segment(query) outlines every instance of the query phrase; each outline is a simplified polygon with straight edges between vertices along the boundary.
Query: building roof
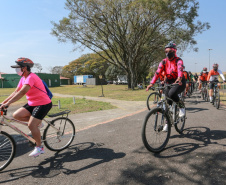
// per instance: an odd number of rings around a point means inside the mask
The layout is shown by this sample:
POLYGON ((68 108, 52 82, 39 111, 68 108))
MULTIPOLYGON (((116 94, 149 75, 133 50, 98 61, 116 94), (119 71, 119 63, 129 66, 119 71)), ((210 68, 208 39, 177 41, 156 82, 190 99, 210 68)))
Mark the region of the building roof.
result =
POLYGON ((69 80, 71 78, 68 78, 60 76, 60 79, 68 79, 69 80))

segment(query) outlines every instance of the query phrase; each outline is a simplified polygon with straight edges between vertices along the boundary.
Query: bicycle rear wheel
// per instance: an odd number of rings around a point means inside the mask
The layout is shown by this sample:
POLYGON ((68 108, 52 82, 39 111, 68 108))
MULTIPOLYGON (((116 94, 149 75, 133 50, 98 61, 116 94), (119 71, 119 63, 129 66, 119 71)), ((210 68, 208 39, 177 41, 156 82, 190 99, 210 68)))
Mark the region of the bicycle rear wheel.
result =
POLYGON ((171 126, 170 121, 168 117, 168 115, 164 115, 163 113, 163 109, 159 108, 154 108, 156 109, 153 109, 149 112, 148 113, 145 118, 142 130, 142 140, 146 149, 152 152, 157 153, 161 152, 165 147, 167 144, 169 140, 171 130, 171 126), (168 124, 168 131, 166 132, 163 131, 163 127, 164 127, 167 122, 168 124))
POLYGON ((216 93, 215 102, 215 106, 218 110, 219 109, 220 103, 220 93, 218 92, 216 93))
POLYGON ((3 131, 1 131, 0 134, 0 171, 6 168, 12 161, 15 155, 16 147, 16 145, 14 139, 10 135, 3 131))
POLYGON ((63 117, 59 117, 61 118, 57 118, 51 121, 51 124, 48 125, 44 131, 43 136, 45 146, 50 150, 55 151, 60 151, 66 148, 71 144, 74 139, 75 135, 75 127, 73 123, 70 119, 63 117), (57 129, 59 130, 56 130, 57 129))
POLYGON ((186 107, 185 110, 185 115, 183 117, 179 117, 179 107, 177 107, 176 114, 176 119, 174 124, 176 131, 180 134, 182 134, 184 129, 186 118, 186 107))
POLYGON ((161 96, 158 92, 153 92, 148 96, 147 101, 147 106, 148 110, 151 110, 151 105, 156 105, 158 102, 159 100, 160 102, 161 96))

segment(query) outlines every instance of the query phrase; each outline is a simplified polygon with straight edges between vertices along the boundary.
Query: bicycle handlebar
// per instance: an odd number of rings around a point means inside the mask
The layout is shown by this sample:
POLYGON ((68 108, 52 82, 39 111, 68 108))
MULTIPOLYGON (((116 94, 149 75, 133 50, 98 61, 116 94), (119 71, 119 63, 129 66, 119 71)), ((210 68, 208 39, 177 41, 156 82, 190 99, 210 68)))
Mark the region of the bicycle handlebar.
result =
MULTIPOLYGON (((4 116, 5 115, 7 114, 7 110, 8 106, 6 107, 1 109, 0 112, 1 110, 1 114, 2 116, 2 112, 4 116)), ((2 105, 1 103, 0 106, 2 105)))

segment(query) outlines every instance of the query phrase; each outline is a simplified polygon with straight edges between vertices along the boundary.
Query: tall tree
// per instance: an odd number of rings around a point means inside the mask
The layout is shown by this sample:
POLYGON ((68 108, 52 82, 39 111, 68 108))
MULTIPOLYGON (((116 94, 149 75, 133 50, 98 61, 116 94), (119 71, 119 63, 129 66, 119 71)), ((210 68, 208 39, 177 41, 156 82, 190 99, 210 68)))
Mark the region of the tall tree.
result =
POLYGON ((75 49, 82 46, 86 47, 98 54, 110 63, 123 69, 127 75, 128 82, 128 87, 134 89, 140 74, 145 69, 147 70, 152 63, 156 61, 163 50, 164 45, 172 40, 180 46, 181 52, 189 46, 193 47, 196 43, 194 37, 199 33, 209 28, 209 24, 197 21, 199 5, 198 0, 103 0, 67 0, 66 7, 70 12, 69 17, 65 17, 57 23, 53 23, 52 34, 56 36, 60 42, 70 41, 75 45, 75 49), (106 54, 104 56, 101 51, 106 54))

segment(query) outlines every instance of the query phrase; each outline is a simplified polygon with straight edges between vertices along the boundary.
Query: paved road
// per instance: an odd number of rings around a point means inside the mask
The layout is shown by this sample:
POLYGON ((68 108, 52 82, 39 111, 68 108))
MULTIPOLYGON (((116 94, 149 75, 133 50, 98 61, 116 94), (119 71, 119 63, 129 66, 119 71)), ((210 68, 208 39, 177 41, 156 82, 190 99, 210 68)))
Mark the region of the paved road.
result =
MULTIPOLYGON (((32 184, 36 183, 41 184, 93 184, 97 185, 114 184, 187 184, 201 184, 205 185, 220 184, 225 184, 226 180, 226 154, 225 150, 226 142, 226 130, 225 128, 226 108, 222 107, 217 111, 210 103, 201 101, 199 94, 194 94, 191 99, 186 99, 187 114, 186 129, 183 135, 179 135, 173 128, 170 140, 165 150, 159 154, 154 154, 147 151, 144 147, 141 140, 141 130, 144 118, 148 112, 141 107, 140 111, 135 110, 136 114, 128 113, 131 115, 125 116, 120 116, 119 120, 111 117, 110 121, 100 122, 101 124, 93 123, 97 126, 87 128, 87 125, 77 132, 76 139, 70 148, 59 153, 54 153, 46 149, 46 153, 35 159, 26 157, 31 149, 25 144, 19 144, 16 157, 12 163, 0 175, 0 183, 13 184, 32 184)), ((76 124, 76 117, 73 119, 76 124)))

